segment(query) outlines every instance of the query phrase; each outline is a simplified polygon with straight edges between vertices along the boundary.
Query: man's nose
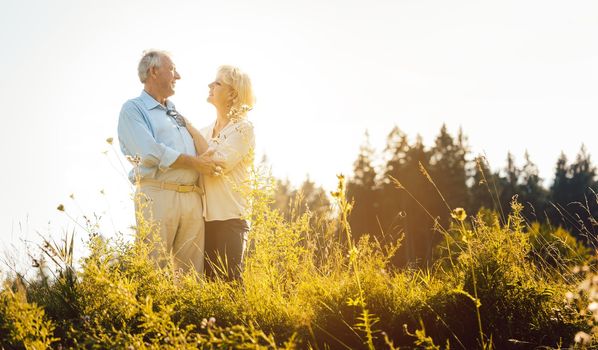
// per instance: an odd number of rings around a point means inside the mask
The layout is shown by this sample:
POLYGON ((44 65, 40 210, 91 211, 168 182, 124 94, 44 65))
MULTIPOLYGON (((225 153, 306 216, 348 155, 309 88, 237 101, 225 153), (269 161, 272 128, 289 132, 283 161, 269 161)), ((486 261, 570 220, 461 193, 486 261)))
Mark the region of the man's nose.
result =
POLYGON ((177 72, 175 72, 175 79, 180 79, 181 77, 179 73, 177 72))

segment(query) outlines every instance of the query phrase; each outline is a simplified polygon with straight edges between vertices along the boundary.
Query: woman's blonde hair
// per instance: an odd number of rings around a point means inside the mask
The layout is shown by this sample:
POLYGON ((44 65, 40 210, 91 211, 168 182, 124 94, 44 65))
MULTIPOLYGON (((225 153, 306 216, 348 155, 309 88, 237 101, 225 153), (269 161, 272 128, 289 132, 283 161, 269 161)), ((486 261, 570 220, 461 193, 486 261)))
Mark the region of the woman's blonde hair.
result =
POLYGON ((228 85, 234 90, 235 94, 232 100, 231 112, 240 116, 244 116, 247 112, 252 109, 255 103, 255 98, 249 76, 238 68, 230 65, 224 65, 219 67, 217 75, 224 83, 228 85))

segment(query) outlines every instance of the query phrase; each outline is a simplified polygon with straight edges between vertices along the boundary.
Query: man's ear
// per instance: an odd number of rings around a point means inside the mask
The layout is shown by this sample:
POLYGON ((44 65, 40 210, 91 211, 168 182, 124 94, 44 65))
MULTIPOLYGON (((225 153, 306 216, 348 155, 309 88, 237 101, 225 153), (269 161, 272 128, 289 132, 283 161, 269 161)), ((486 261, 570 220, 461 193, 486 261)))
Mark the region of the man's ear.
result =
POLYGON ((148 72, 150 76, 155 77, 157 76, 157 73, 158 67, 157 67, 154 66, 150 67, 148 72))

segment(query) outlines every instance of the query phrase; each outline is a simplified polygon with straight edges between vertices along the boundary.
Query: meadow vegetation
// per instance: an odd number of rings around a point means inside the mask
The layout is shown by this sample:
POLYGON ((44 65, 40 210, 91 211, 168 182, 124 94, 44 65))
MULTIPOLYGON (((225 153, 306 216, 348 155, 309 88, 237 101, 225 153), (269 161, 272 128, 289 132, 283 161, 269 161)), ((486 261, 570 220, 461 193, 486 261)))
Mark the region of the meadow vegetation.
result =
MULTIPOLYGON (((329 211, 316 213, 304 209, 301 196, 297 196, 288 214, 272 208, 274 181, 255 176, 250 195, 253 206, 249 249, 241 279, 230 282, 224 275, 210 281, 194 273, 177 271, 169 261, 160 270, 147 257, 151 246, 142 239, 132 240, 126 237, 107 239, 90 227, 88 253, 78 265, 73 260, 73 236, 68 234, 60 244, 48 242, 42 247, 43 255, 36 260, 38 275, 34 278, 25 278, 16 272, 4 284, 0 292, 0 344, 6 349, 80 348, 85 349, 483 349, 592 348, 598 311, 598 280, 593 274, 595 264, 592 252, 563 229, 527 222, 523 218, 521 204, 513 200, 507 222, 502 222, 496 213, 484 209, 474 216, 452 207, 452 221, 447 229, 437 228, 444 239, 436 248, 433 261, 425 265, 394 266, 391 262, 401 244, 401 238, 383 244, 369 235, 354 238, 348 220, 353 203, 347 199, 344 178, 339 177, 339 188, 332 194, 334 202, 329 211)), ((152 237, 152 222, 144 222, 136 228, 139 237, 152 237)))

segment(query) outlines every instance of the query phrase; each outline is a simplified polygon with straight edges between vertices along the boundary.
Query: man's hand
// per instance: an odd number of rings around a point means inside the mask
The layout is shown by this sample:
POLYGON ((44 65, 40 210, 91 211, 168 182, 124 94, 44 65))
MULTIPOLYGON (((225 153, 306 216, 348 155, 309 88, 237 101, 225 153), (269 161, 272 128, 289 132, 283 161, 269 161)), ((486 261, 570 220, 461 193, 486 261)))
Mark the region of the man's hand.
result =
POLYGON ((222 161, 214 161, 213 156, 214 150, 209 150, 198 156, 195 159, 195 170, 203 174, 215 176, 222 175, 223 165, 224 165, 222 161))

